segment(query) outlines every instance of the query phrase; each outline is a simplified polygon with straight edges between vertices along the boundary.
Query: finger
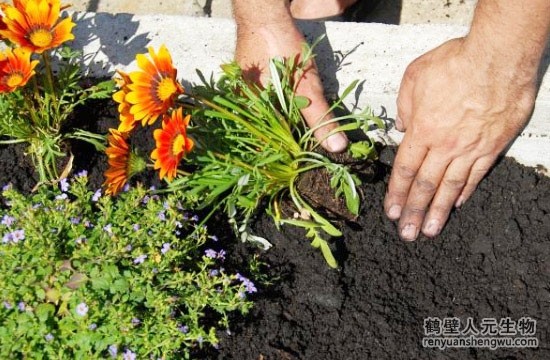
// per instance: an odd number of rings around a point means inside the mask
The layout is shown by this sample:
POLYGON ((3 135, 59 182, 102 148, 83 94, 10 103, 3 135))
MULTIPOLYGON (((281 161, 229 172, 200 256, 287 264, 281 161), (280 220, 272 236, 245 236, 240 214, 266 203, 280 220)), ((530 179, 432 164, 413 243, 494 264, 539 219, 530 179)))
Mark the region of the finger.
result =
POLYGON ((441 231, 449 216, 451 210, 460 194, 463 190, 471 171, 473 161, 470 159, 461 158, 454 159, 448 167, 440 183, 436 193, 430 205, 429 210, 424 221, 422 229, 423 234, 429 237, 437 236, 441 231))
POLYGON ((331 133, 339 126, 337 122, 329 122, 333 118, 333 114, 329 112, 330 107, 325 99, 322 84, 318 75, 317 69, 314 64, 298 79, 297 89, 296 94, 307 97, 310 101, 310 105, 302 110, 302 114, 307 123, 310 128, 315 128, 314 135, 320 141, 322 146, 329 151, 334 152, 341 152, 346 149, 348 142, 347 138, 344 133, 340 132, 331 133), (327 123, 325 126, 318 126, 323 123, 327 123))
POLYGON ((417 238, 423 223, 429 206, 445 174, 449 161, 447 157, 440 153, 431 150, 426 156, 410 188, 406 203, 402 211, 399 223, 399 228, 400 236, 403 240, 412 241, 417 238))
POLYGON ((406 203, 411 185, 414 180, 419 169, 427 153, 427 147, 419 143, 413 142, 412 137, 407 133, 398 149, 394 163, 385 198, 384 207, 387 216, 392 220, 396 220, 400 218, 402 210, 406 203))
POLYGON ((480 182, 491 168, 496 160, 497 156, 490 155, 479 158, 473 165, 468 178, 467 182, 458 198, 455 203, 455 207, 460 207, 468 200, 475 190, 480 182))

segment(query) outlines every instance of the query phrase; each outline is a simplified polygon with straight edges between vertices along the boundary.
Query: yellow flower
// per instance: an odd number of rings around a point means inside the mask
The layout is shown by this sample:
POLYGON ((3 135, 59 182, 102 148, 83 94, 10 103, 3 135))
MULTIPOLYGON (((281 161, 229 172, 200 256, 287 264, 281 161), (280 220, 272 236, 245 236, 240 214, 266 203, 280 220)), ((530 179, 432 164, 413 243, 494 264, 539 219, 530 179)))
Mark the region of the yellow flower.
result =
POLYGON ((38 63, 38 61, 30 61, 31 53, 21 48, 12 49, 8 48, 0 53, 0 93, 12 92, 19 87, 24 86, 35 73, 34 69, 38 63))
POLYGON ((115 80, 120 88, 120 90, 113 95, 113 100, 118 103, 119 103, 118 107, 119 117, 120 123, 118 129, 121 132, 128 132, 134 129, 136 124, 136 121, 134 117, 130 112, 131 105, 124 99, 130 90, 128 86, 131 82, 129 75, 121 71, 117 71, 121 78, 116 78, 115 80))
POLYGON ((156 143, 156 147, 151 154, 151 158, 155 160, 154 169, 160 169, 159 175, 161 180, 166 177, 168 181, 172 181, 176 174, 179 163, 184 156, 192 150, 194 143, 191 139, 187 137, 186 129, 190 119, 189 114, 183 118, 182 109, 178 108, 177 110, 173 111, 171 117, 165 115, 162 125, 162 129, 156 129, 153 134, 156 143))
POLYGON ((0 36, 32 52, 41 53, 46 50, 54 48, 66 41, 74 39, 74 35, 70 32, 75 25, 69 17, 59 21, 61 6, 59 0, 13 0, 14 5, 0 4, 2 10, 4 14, 2 20, 4 28, 0 27, 0 36))
POLYGON ((149 54, 152 60, 151 62, 145 54, 138 54, 136 58, 138 65, 142 71, 130 72, 129 77, 132 83, 128 84, 129 91, 126 95, 124 100, 131 105, 130 112, 134 117, 135 121, 141 121, 143 126, 154 123, 158 117, 166 113, 169 108, 173 106, 178 95, 184 92, 182 85, 176 80, 177 70, 173 67, 171 57, 165 46, 161 46, 158 53, 156 55, 152 47, 149 47, 149 54))
POLYGON ((108 140, 109 146, 105 151, 108 157, 109 168, 104 173, 106 179, 103 185, 107 187, 106 194, 109 195, 116 195, 133 175, 144 170, 146 166, 145 161, 134 153, 131 150, 126 140, 128 136, 128 133, 122 133, 115 129, 110 129, 110 135, 108 135, 108 140))

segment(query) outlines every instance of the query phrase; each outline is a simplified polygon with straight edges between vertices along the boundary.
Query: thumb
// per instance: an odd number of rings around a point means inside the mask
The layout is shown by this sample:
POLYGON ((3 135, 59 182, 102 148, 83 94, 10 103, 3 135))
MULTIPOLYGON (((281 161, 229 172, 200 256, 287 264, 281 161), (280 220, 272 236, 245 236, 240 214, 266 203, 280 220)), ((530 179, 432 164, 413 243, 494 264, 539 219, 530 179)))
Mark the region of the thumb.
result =
POLYGON ((413 74, 414 72, 410 64, 405 73, 401 82, 397 99, 397 113, 395 121, 395 125, 396 129, 402 132, 406 131, 408 122, 413 115, 413 100, 413 89, 414 85, 413 74))
POLYGON ((329 105, 325 99, 322 85, 315 65, 312 65, 298 80, 296 91, 298 95, 306 97, 310 100, 310 104, 301 111, 304 118, 309 127, 315 129, 314 134, 316 138, 320 141, 322 147, 331 152, 337 153, 345 150, 348 144, 348 140, 343 132, 336 132, 331 134, 339 125, 335 122, 330 122, 334 117, 332 113, 329 113, 329 105), (325 126, 320 126, 323 122, 328 122, 325 126))

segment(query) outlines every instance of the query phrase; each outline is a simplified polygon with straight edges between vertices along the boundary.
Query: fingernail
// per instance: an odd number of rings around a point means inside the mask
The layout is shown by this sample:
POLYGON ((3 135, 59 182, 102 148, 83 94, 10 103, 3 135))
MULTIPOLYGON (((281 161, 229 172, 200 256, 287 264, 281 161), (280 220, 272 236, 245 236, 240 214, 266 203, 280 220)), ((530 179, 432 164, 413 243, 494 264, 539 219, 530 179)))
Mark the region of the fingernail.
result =
POLYGON ((437 235, 438 235, 441 230, 440 224, 438 220, 430 220, 424 228, 424 231, 423 231, 426 236, 433 237, 437 235))
POLYGON ((401 236, 403 240, 409 241, 413 241, 417 238, 418 234, 418 231, 416 227, 412 224, 407 224, 406 226, 402 228, 401 232, 401 236))
POLYGON ((465 201, 465 198, 462 196, 460 196, 456 202, 455 205, 456 208, 461 208, 465 201))
POLYGON ((347 140, 345 136, 343 134, 339 133, 335 133, 327 138, 326 140, 327 148, 330 152, 338 153, 344 151, 347 146, 347 140))
POLYGON ((403 127, 403 123, 400 117, 397 114, 395 124, 397 130, 402 131, 403 127))
POLYGON ((401 206, 397 205, 392 205, 389 209, 387 214, 388 216, 391 220, 398 220, 401 214, 401 206))

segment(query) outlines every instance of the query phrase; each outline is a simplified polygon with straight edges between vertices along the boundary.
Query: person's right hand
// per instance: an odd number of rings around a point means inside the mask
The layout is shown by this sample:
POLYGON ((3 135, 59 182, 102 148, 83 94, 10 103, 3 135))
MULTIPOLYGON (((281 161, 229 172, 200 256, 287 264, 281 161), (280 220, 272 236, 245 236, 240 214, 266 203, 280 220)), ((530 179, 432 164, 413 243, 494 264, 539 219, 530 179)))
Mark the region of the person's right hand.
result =
MULTIPOLYGON (((269 80, 268 64, 270 59, 277 57, 292 58, 300 55, 305 40, 289 15, 289 19, 280 19, 280 22, 256 26, 252 24, 239 24, 237 33, 236 60, 243 69, 247 78, 260 84, 266 84, 269 80)), ((324 97, 323 87, 319 77, 316 64, 312 62, 301 78, 295 80, 298 82, 297 91, 298 95, 307 97, 310 101, 310 105, 301 111, 308 125, 312 128, 317 126, 322 121, 330 120, 334 115, 328 114, 329 106, 324 97)), ((332 152, 342 152, 347 146, 347 137, 342 133, 335 133, 327 138, 327 134, 336 128, 338 124, 333 122, 317 129, 314 134, 324 148, 332 152)))

